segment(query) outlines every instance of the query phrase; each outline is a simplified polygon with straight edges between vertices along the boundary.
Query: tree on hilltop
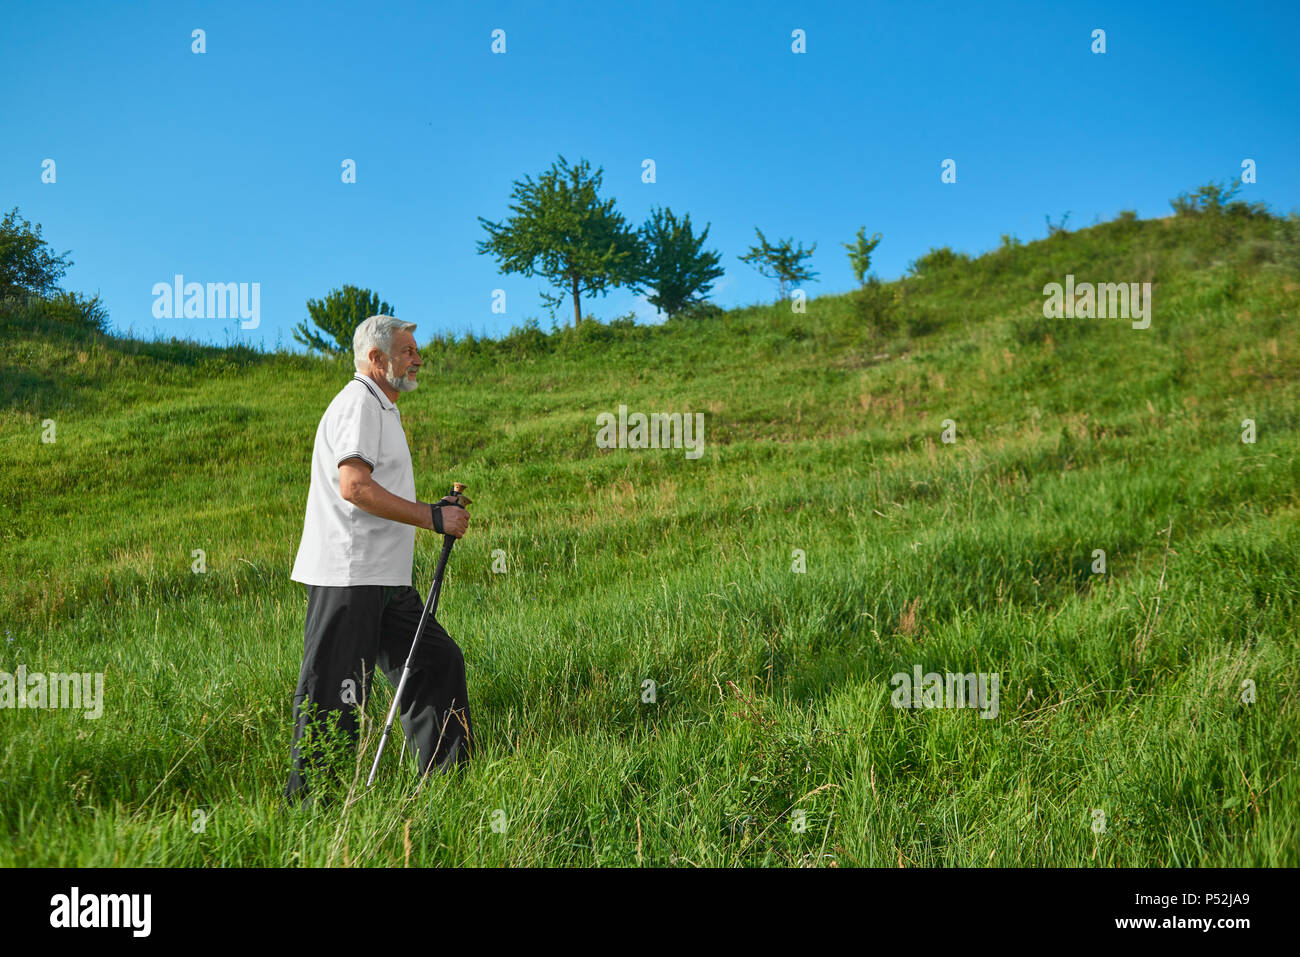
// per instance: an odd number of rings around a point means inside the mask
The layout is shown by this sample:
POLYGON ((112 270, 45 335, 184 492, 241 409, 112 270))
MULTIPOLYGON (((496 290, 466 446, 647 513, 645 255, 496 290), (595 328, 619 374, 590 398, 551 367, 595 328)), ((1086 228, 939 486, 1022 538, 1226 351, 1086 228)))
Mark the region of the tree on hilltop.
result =
POLYGON ((746 255, 738 257, 741 261, 752 265, 763 275, 778 282, 779 301, 787 299, 787 285, 813 280, 818 275, 802 262, 811 256, 816 247, 816 243, 805 252, 801 243, 798 249, 792 249, 790 239, 783 240, 776 245, 769 244, 762 232, 755 226, 761 245, 751 247, 746 255))
POLYGON ((47 297, 57 293, 59 282, 73 262, 66 258, 71 251, 56 255, 41 235, 41 225, 37 223, 33 230, 31 222, 19 217, 18 207, 14 207, 0 222, 0 298, 30 294, 47 297))
POLYGON ((882 237, 878 231, 869 241, 865 237, 865 226, 858 229, 856 243, 852 244, 846 243, 841 244, 847 249, 854 275, 860 283, 866 285, 866 276, 870 268, 870 260, 871 254, 881 241, 882 237))
POLYGON ((623 216, 614 210, 614 200, 601 201, 598 196, 603 170, 590 174, 590 164, 583 160, 571 168, 563 156, 534 183, 530 176, 514 183, 512 215, 505 223, 495 223, 479 216, 490 238, 478 243, 478 252, 495 255, 503 273, 539 274, 564 291, 559 295, 542 294, 542 301, 553 308, 572 298, 575 326, 581 322, 581 297, 584 293, 605 295, 610 287, 626 286, 637 293, 645 251, 638 233, 627 226, 623 216))
POLYGON ((720 257, 716 252, 703 252, 701 248, 708 234, 708 224, 698 238, 693 235, 689 213, 679 222, 669 209, 655 209, 641 231, 646 257, 642 273, 644 285, 654 293, 646 297, 648 302, 671 317, 704 302, 714 280, 725 274, 719 267, 720 257))
POLYGON ((333 290, 322 300, 307 299, 306 308, 316 329, 309 328, 307 321, 299 323, 293 334, 295 340, 311 349, 316 349, 328 355, 343 355, 351 352, 356 328, 367 318, 373 315, 393 315, 392 306, 382 301, 376 292, 350 285, 345 285, 340 289, 333 290))

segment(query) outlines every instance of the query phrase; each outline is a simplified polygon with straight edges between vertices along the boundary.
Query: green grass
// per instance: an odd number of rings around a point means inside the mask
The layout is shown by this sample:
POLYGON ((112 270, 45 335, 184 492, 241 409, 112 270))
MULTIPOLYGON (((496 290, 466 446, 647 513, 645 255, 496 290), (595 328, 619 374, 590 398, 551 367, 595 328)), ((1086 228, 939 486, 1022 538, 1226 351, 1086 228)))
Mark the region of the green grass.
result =
MULTIPOLYGON (((118 339, 12 308, 1 317, 1 670, 104 672, 106 703, 99 721, 65 710, 0 710, 0 865, 807 865, 1294 866, 1300 862, 1300 777, 1296 771, 1300 514, 1300 295, 1292 221, 1184 216, 1156 221, 1117 220, 844 295, 811 299, 806 316, 768 305, 650 328, 614 321, 551 333, 523 329, 501 341, 441 338, 426 346, 422 388, 400 400, 422 499, 461 479, 474 499, 472 530, 454 551, 440 618, 465 651, 480 754, 466 774, 418 782, 393 748, 377 786, 318 809, 282 812, 293 690, 301 658, 305 591, 288 578, 301 532, 312 440, 322 409, 351 373, 350 365, 286 354, 118 339), (1134 331, 1124 320, 1043 320, 1042 286, 1072 272, 1081 281, 1153 281, 1152 328, 1134 331), (635 411, 704 411, 706 454, 596 449, 595 416, 623 404, 635 411), (893 709, 890 676, 917 663, 926 671, 999 672, 1000 711, 893 709), (493 549, 507 551, 507 574, 491 573, 493 549), (1242 419, 1256 420, 1258 442, 1241 442, 1242 419), (207 573, 191 571, 193 549, 206 551, 207 573), (806 574, 791 572, 793 549, 806 552, 806 574), (939 440, 945 418, 956 421, 956 443, 939 440), (1106 574, 1092 573, 1094 549, 1106 551, 1106 574), (40 442, 44 419, 55 420, 56 442, 40 442)), ((359 763, 367 767, 392 689, 378 679, 359 763)), ((427 588, 439 541, 417 536, 416 587, 427 588)))

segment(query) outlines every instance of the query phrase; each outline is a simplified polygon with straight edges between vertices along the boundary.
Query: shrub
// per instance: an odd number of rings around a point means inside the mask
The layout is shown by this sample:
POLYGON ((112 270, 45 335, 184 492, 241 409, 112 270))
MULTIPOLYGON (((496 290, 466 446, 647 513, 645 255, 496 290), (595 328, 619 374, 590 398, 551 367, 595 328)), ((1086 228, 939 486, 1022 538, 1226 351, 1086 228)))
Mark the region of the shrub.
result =
POLYGON ((895 294, 890 288, 872 276, 862 287, 853 294, 853 303, 859 319, 868 327, 878 333, 886 333, 894 331, 897 327, 897 306, 895 294))
POLYGON ((528 357, 540 355, 551 351, 553 347, 549 336, 541 330, 537 318, 528 318, 522 327, 513 327, 501 341, 500 345, 502 350, 514 357, 528 357))
POLYGON ((1071 211, 1067 211, 1057 223, 1052 223, 1049 215, 1045 215, 1047 234, 1049 238, 1059 235, 1063 235, 1068 234, 1067 224, 1071 211))
POLYGON ((1213 217, 1224 215, 1249 218, 1268 217, 1267 206, 1260 202, 1248 203, 1233 198, 1240 190, 1242 185, 1239 180, 1231 183, 1219 183, 1212 181, 1199 187, 1192 193, 1184 192, 1169 202, 1178 217, 1208 216, 1213 217))
POLYGON ((585 318, 580 324, 559 330, 553 337, 559 347, 566 350, 583 351, 588 345, 597 344, 607 346, 614 343, 644 339, 650 331, 650 327, 636 324, 634 313, 605 322, 591 317, 585 318))
POLYGON ((961 265, 970 263, 972 259, 968 254, 955 252, 948 245, 938 248, 932 248, 928 253, 909 264, 908 270, 910 274, 916 276, 927 275, 950 270, 961 265))
POLYGON ((675 320, 694 320, 715 318, 723 314, 724 310, 712 302, 704 301, 698 301, 688 306, 671 318, 675 320))
POLYGON ((7 314, 15 318, 21 323, 32 324, 43 321, 64 323, 79 328, 105 334, 109 332, 108 312, 99 296, 87 297, 74 292, 57 291, 48 296, 26 295, 10 295, 4 298, 0 307, 7 314))

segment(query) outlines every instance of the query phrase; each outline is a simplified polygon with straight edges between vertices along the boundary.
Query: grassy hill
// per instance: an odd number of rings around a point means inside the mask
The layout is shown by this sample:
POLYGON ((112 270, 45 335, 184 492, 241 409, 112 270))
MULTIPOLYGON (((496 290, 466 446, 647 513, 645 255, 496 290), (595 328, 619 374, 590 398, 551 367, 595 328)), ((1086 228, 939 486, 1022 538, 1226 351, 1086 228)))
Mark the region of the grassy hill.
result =
MULTIPOLYGON (((0 671, 103 672, 103 718, 66 710, 0 710, 0 865, 510 864, 801 865, 1292 865, 1300 863, 1296 609, 1300 596, 1300 275, 1295 218, 1187 214, 1159 220, 1120 219, 972 258, 940 252, 922 258, 909 278, 791 306, 757 306, 648 328, 617 320, 549 333, 528 326, 499 341, 442 337, 427 344, 420 389, 400 399, 422 499, 464 480, 475 502, 470 532, 454 551, 439 617, 465 651, 480 754, 468 774, 423 783, 390 752, 377 787, 321 809, 281 813, 306 597, 288 577, 301 533, 313 434, 324 407, 351 374, 350 361, 115 338, 11 308, 2 317, 0 671), (1043 319, 1043 285, 1077 281, 1153 283, 1151 328, 1116 319, 1043 319), (705 413, 705 451, 597 449, 596 415, 629 411, 705 413), (1000 674, 999 711, 892 708, 891 675, 921 671, 1000 674), (494 549, 506 552, 506 574, 492 573, 494 549)), ((415 585, 428 588, 439 540, 417 536, 415 585)), ((368 708, 372 733, 392 694, 381 678, 368 708)))

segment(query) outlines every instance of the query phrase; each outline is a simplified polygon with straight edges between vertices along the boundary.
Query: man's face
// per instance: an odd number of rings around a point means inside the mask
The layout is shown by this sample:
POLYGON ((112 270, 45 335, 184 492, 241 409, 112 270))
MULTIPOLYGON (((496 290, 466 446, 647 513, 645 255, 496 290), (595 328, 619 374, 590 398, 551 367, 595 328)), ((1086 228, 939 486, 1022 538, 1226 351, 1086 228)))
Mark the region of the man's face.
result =
POLYGON ((389 358, 387 373, 383 375, 390 387, 399 392, 409 392, 417 388, 417 373, 422 364, 416 346, 413 334, 406 329, 394 333, 392 345, 392 353, 389 358))

